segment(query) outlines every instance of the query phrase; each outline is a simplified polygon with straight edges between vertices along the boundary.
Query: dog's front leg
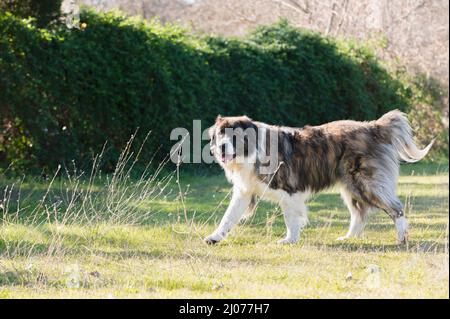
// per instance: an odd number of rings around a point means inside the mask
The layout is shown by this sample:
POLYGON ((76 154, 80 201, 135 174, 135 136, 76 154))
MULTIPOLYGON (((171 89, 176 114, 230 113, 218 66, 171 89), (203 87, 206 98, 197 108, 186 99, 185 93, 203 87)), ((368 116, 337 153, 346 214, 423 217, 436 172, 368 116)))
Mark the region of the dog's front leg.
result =
POLYGON ((237 188, 235 188, 229 205, 217 229, 210 235, 204 239, 206 243, 211 244, 215 244, 224 239, 233 226, 237 224, 246 211, 249 206, 251 202, 251 194, 246 194, 237 188))

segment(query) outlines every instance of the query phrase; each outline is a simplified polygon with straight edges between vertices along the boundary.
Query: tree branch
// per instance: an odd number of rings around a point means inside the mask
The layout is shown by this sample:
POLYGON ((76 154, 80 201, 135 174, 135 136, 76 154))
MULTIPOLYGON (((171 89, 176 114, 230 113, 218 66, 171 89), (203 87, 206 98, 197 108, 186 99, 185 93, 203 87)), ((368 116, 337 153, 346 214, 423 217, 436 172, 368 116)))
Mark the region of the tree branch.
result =
POLYGON ((291 0, 273 0, 273 1, 281 4, 294 10, 298 12, 301 12, 306 14, 310 14, 311 13, 309 9, 308 0, 306 0, 305 5, 306 6, 303 6, 299 3, 297 1, 291 0))

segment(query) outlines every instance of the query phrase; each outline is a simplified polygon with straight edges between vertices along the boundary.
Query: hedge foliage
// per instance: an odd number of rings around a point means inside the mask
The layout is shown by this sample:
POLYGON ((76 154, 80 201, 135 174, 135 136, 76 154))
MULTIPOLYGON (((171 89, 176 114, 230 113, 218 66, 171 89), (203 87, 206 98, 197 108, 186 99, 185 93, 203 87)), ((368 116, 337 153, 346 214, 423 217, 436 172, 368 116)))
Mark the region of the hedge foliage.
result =
POLYGON ((49 25, 57 20, 60 16, 60 10, 63 0, 0 0, 0 12, 4 12, 8 11, 14 14, 15 16, 25 18, 35 18, 36 24, 40 27, 44 27, 49 25))
POLYGON ((145 22, 110 13, 105 14, 83 11, 81 21, 86 24, 79 29, 68 29, 62 26, 50 30, 37 28, 30 21, 19 19, 8 13, 0 13, 0 164, 18 169, 29 168, 50 168, 73 161, 84 162, 100 151, 106 140, 110 146, 105 168, 113 166, 118 153, 138 127, 144 138, 144 132, 151 131, 150 143, 144 148, 142 158, 148 160, 160 146, 159 158, 167 154, 174 142, 169 140, 170 131, 176 127, 191 127, 193 119, 201 119, 204 128, 213 122, 217 114, 228 115, 246 114, 255 119, 275 124, 298 126, 323 123, 333 120, 347 118, 362 120, 374 119, 392 108, 407 109, 410 101, 410 90, 383 68, 369 51, 349 43, 339 43, 316 34, 295 28, 282 21, 274 25, 259 28, 242 39, 194 35, 174 25, 163 26, 157 22, 145 22))

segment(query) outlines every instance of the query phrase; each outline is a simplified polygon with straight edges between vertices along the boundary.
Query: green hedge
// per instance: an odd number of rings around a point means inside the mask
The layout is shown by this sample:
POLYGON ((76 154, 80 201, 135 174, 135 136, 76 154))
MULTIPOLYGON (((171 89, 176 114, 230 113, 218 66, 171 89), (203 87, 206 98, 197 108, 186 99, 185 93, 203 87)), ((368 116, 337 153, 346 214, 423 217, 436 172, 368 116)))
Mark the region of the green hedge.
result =
POLYGON ((55 22, 60 17, 61 13, 61 5, 64 0, 0 0, 0 12, 4 12, 8 11, 12 13, 16 16, 26 18, 31 18, 35 19, 37 25, 41 27, 47 26, 55 22))
POLYGON ((205 126, 211 124, 218 113, 225 115, 245 114, 258 120, 276 124, 299 126, 346 118, 365 120, 373 119, 393 108, 407 109, 410 98, 408 89, 381 66, 369 51, 347 43, 339 43, 316 34, 295 28, 282 21, 274 25, 259 28, 243 39, 195 36, 176 26, 163 26, 156 22, 148 23, 122 17, 116 14, 100 14, 85 10, 80 18, 86 27, 69 30, 61 26, 53 30, 38 29, 29 22, 4 13, 0 14, 0 161, 2 166, 12 165, 15 169, 30 168, 50 168, 73 161, 84 162, 100 151, 106 140, 110 147, 105 168, 110 168, 132 133, 139 127, 142 139, 147 131, 152 131, 150 142, 144 149, 143 159, 147 161, 162 144, 158 157, 163 158, 174 142, 169 140, 169 132, 176 127, 191 127, 193 119, 202 119, 205 126))

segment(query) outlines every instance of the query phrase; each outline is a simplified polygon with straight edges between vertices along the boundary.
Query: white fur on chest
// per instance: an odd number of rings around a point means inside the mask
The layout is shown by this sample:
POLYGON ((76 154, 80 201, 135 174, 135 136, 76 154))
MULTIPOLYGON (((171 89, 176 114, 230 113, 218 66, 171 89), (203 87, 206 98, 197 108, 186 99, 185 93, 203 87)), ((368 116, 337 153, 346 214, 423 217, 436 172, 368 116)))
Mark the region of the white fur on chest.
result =
POLYGON ((252 165, 243 164, 241 165, 236 165, 225 168, 226 175, 230 182, 233 183, 234 187, 244 194, 258 195, 263 200, 271 201, 276 203, 280 203, 301 198, 304 201, 308 196, 310 192, 299 192, 292 194, 290 194, 281 189, 273 189, 269 187, 269 185, 261 181, 256 175, 252 165))

